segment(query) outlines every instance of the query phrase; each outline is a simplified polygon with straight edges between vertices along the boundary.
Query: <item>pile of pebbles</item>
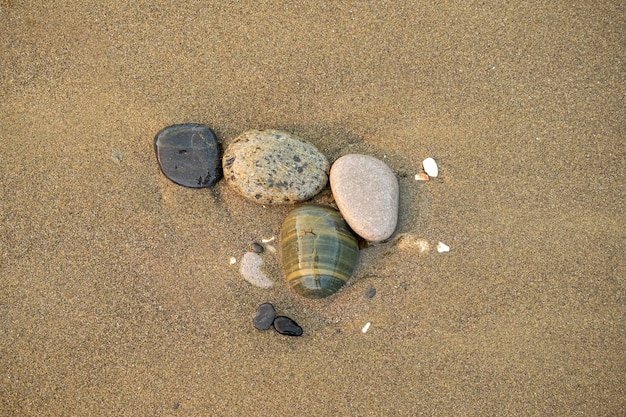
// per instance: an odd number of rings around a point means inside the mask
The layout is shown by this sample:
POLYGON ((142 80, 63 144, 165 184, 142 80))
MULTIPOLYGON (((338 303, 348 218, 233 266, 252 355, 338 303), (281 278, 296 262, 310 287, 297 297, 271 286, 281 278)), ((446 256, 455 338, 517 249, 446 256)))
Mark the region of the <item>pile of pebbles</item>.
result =
POLYGON ((211 129, 198 123, 169 126, 158 133, 155 142, 155 148, 160 168, 166 177, 178 184, 194 188, 209 187, 215 184, 223 175, 230 186, 246 199, 262 204, 291 204, 309 200, 321 191, 329 181, 334 198, 342 215, 351 228, 364 239, 373 242, 379 242, 389 238, 397 226, 399 199, 399 187, 395 173, 382 161, 369 155, 353 154, 345 155, 336 160, 331 167, 326 157, 311 144, 289 133, 275 130, 253 130, 242 133, 226 149, 221 159, 219 155, 219 145, 211 129))
POLYGON ((276 312, 274 306, 270 303, 263 303, 258 308, 255 316, 253 322, 254 327, 263 331, 268 330, 273 326, 278 333, 289 336, 301 336, 303 333, 303 329, 291 318, 284 316, 276 316, 276 312))
MULTIPOLYGON (((220 145, 211 129, 202 124, 180 124, 167 127, 157 134, 155 140, 155 151, 160 169, 167 178, 179 185, 194 188, 210 187, 224 177, 229 186, 246 199, 265 205, 292 204, 309 200, 323 190, 329 182, 334 199, 343 218, 353 231, 367 241, 380 242, 390 238, 397 226, 399 202, 399 186, 395 174, 383 161, 368 155, 350 154, 340 157, 331 165, 328 160, 315 146, 289 133, 276 130, 249 130, 235 138, 221 156, 220 145)), ((297 336, 302 335, 302 328, 289 317, 277 316, 272 305, 266 302, 260 306, 253 323, 256 328, 266 330, 272 326, 281 334, 297 336)), ((259 270, 262 260, 255 249, 242 258, 241 274, 252 284, 262 288, 269 288, 274 283, 259 270)))

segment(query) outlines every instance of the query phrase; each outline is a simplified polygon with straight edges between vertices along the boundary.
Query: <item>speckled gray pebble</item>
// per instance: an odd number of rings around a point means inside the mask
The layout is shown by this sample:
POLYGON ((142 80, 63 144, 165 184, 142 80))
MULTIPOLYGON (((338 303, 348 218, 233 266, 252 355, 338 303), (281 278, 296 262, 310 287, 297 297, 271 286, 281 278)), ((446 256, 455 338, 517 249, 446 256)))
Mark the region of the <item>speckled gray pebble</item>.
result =
POLYGON ((288 133, 275 130, 253 131, 246 131, 238 137, 227 148, 223 157, 224 176, 229 184, 243 196, 261 204, 281 204, 294 203, 310 199, 322 190, 328 182, 329 163, 325 156, 312 145, 288 133))
POLYGON ((343 156, 335 161, 331 169, 330 176, 331 189, 340 212, 355 233, 367 240, 377 242, 387 239, 394 233, 397 224, 399 204, 399 187, 397 179, 392 170, 383 162, 369 155, 352 154, 343 156))
POLYGON ((366 291, 365 296, 365 297, 369 299, 373 298, 376 294, 377 290, 373 287, 371 287, 366 291))
POLYGON ((268 303, 263 303, 258 307, 253 323, 254 327, 260 330, 268 330, 272 325, 275 319, 276 313, 274 308, 272 304, 268 303))

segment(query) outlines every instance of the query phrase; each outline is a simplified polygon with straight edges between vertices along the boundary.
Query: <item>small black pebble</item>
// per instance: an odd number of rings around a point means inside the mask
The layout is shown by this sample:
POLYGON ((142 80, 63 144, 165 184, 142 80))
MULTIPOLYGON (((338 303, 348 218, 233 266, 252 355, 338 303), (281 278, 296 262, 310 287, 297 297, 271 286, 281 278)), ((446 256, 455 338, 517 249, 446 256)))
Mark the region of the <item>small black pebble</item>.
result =
POLYGON ((276 331, 281 334, 291 336, 300 336, 304 333, 302 329, 295 321, 288 317, 283 316, 279 316, 274 319, 273 325, 276 331))
POLYGON ((178 404, 180 403, 175 403, 174 405, 173 403, 173 408, 174 410, 178 409, 180 405, 178 404))
POLYGON ((254 327, 260 330, 268 330, 272 325, 275 320, 276 312, 272 304, 268 303, 262 303, 258 308, 253 323, 254 327))
POLYGON ((373 298, 376 294, 377 291, 376 290, 374 287, 371 287, 366 291, 365 296, 365 297, 369 299, 373 298))
POLYGON ((253 251, 259 254, 264 252, 264 248, 261 244, 254 242, 253 244, 252 242, 252 247, 253 251))

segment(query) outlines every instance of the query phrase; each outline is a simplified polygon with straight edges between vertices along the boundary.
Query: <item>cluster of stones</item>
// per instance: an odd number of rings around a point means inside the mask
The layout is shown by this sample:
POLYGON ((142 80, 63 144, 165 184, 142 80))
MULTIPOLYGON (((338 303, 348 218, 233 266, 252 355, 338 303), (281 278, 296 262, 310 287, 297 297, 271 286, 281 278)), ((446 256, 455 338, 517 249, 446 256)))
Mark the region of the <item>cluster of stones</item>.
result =
POLYGON ((284 316, 276 316, 276 312, 274 306, 270 303, 263 303, 258 308, 255 316, 253 322, 254 327, 260 330, 268 330, 273 326, 276 331, 281 334, 291 336, 301 336, 303 333, 303 329, 291 318, 284 316))
POLYGON ((330 176, 330 186, 340 212, 355 233, 367 240, 377 242, 389 238, 396 228, 399 202, 399 189, 396 177, 392 171, 383 161, 367 155, 351 154, 343 156, 336 160, 331 169, 327 158, 311 144, 291 134, 275 130, 255 130, 244 132, 233 141, 220 159, 219 145, 211 129, 198 123, 169 126, 157 134, 155 145, 158 162, 165 176, 178 184, 196 188, 213 186, 224 175, 228 183, 241 195, 253 201, 267 205, 295 203, 309 200, 325 187, 330 176))
MULTIPOLYGON (((242 133, 228 147, 220 159, 219 146, 211 129, 203 125, 187 124, 170 126, 157 134, 155 145, 158 162, 165 176, 177 183, 189 187, 207 187, 213 185, 223 174, 228 184, 242 196, 257 203, 269 205, 299 203, 310 199, 324 189, 330 179, 330 186, 339 211, 351 229, 365 240, 379 242, 387 239, 394 233, 398 217, 399 195, 398 181, 392 170, 382 161, 371 156, 358 154, 345 155, 336 160, 331 167, 326 157, 311 144, 291 134, 275 130, 253 130, 242 133)), ((323 287, 326 277, 317 273, 312 277, 303 276, 299 281, 307 285, 323 287)), ((321 230, 330 240, 335 239, 333 228, 343 229, 339 221, 334 221, 331 230, 321 230)), ((328 296, 328 291, 318 293, 316 289, 304 295, 313 298, 328 296)), ((292 256, 283 256, 283 266, 286 271, 285 259, 295 259, 302 263, 301 254, 297 253, 292 256)), ((310 223, 312 218, 309 213, 307 218, 310 223)), ((324 270, 313 265, 314 270, 324 270)), ((266 287, 272 286, 268 280, 266 287)), ((328 242, 327 247, 335 245, 328 242)))

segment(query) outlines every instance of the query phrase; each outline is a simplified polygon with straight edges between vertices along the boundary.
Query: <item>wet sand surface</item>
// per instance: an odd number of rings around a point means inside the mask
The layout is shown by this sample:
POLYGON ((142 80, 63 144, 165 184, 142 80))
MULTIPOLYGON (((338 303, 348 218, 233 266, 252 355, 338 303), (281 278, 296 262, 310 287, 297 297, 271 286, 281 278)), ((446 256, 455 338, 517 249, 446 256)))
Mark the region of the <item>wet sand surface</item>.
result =
POLYGON ((536 2, 506 5, 493 2, 308 2, 308 6, 276 1, 234 2, 28 2, 16 0, 0 3, 0 408, 5 416, 393 416, 619 416, 626 410, 625 111, 625 9, 611 2, 536 2), (265 272, 276 281, 271 290, 252 287, 228 259, 240 259, 252 242, 277 235, 290 206, 264 207, 243 199, 222 181, 212 189, 194 190, 174 185, 159 172, 153 148, 154 135, 168 124, 202 122, 213 128, 224 149, 243 130, 276 127, 308 139, 332 161, 346 153, 363 153, 383 159, 399 177, 401 197, 399 225, 391 241, 363 249, 358 269, 347 287, 331 299, 308 301, 291 292, 282 278, 277 254, 263 253, 265 272), (291 338, 252 328, 253 313, 261 302, 270 302, 305 328, 303 337, 291 338), (440 177, 426 183, 413 179, 428 155, 439 161, 440 177), (419 252, 415 239, 449 244, 450 253, 419 252), (372 299, 364 296, 371 286, 378 291, 372 299))

